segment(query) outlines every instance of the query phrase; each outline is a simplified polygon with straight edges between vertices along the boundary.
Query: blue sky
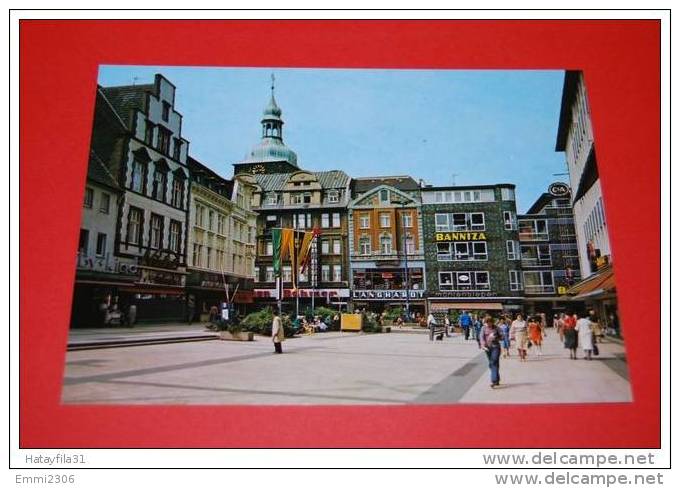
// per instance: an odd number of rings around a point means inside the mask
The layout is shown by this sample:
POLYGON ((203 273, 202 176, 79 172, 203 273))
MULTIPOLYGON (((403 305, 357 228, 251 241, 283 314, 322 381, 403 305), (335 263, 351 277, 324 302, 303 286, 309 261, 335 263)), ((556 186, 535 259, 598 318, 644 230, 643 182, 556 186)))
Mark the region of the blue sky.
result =
POLYGON ((276 99, 283 112, 285 143, 297 153, 299 167, 311 170, 343 169, 352 177, 407 174, 435 185, 450 185, 454 183, 461 185, 512 183, 517 185, 518 211, 525 211, 551 182, 567 178, 553 174, 566 172, 563 154, 554 152, 563 77, 563 71, 366 70, 315 69, 101 66, 98 81, 103 86, 150 83, 155 73, 161 73, 177 87, 175 107, 183 116, 183 137, 190 141, 190 154, 225 177, 233 176, 232 164, 240 160, 259 141, 261 113, 269 99, 271 72, 276 76, 276 99))

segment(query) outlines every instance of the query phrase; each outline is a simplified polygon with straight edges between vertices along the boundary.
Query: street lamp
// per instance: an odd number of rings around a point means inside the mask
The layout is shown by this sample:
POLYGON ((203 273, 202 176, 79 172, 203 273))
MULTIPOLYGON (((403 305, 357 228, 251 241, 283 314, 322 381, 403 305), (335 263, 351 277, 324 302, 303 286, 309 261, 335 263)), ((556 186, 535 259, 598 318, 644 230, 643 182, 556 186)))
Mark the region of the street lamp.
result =
POLYGON ((404 263, 404 270, 406 293, 406 297, 405 308, 407 321, 410 317, 410 286, 408 262, 408 251, 406 234, 405 229, 403 224, 404 212, 403 212, 407 204, 406 199, 401 199, 399 200, 394 200, 390 203, 397 205, 401 205, 402 211, 401 215, 397 219, 397 226, 401 225, 401 234, 403 247, 404 263))

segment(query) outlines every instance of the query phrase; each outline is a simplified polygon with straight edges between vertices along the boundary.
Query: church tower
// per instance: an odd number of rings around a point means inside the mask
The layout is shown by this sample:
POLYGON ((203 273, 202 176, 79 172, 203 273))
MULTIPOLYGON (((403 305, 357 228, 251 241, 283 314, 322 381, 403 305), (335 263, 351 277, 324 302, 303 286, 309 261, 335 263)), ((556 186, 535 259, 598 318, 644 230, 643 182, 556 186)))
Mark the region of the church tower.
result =
POLYGON ((265 108, 261 119, 262 133, 260 142, 252 148, 243 160, 234 164, 234 174, 256 174, 291 173, 299 170, 296 153, 285 145, 283 141, 283 126, 282 111, 277 104, 275 98, 275 79, 272 73, 271 95, 269 102, 265 108))

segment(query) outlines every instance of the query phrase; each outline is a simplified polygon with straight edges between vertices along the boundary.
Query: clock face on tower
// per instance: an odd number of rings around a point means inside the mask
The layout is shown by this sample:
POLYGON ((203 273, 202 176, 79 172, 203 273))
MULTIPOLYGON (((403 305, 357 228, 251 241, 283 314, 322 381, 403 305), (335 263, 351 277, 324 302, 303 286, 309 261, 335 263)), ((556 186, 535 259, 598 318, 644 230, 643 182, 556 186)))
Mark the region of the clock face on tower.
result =
POLYGON ((251 173, 254 174, 264 174, 266 170, 265 171, 265 166, 261 164, 256 164, 258 165, 254 165, 251 169, 251 173))

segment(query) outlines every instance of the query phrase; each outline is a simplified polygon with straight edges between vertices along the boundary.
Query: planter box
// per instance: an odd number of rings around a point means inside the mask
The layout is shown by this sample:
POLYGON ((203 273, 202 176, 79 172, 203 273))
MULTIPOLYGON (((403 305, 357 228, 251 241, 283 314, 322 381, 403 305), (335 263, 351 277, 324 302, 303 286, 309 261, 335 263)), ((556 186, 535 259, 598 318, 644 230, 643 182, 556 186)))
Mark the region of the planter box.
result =
POLYGON ((383 326, 382 328, 382 332, 385 333, 390 333, 391 331, 391 326, 383 326))
POLYGON ((241 332, 233 334, 228 331, 220 331, 220 340, 245 341, 254 341, 254 332, 241 332))

